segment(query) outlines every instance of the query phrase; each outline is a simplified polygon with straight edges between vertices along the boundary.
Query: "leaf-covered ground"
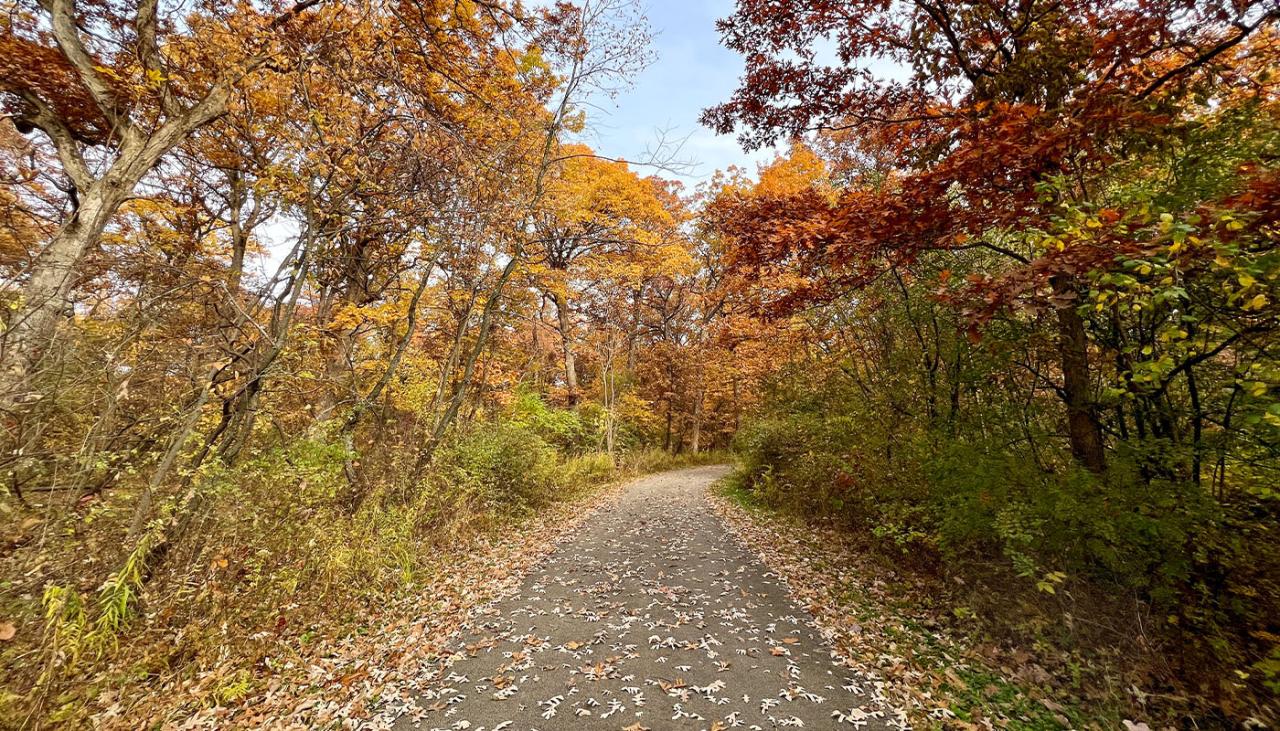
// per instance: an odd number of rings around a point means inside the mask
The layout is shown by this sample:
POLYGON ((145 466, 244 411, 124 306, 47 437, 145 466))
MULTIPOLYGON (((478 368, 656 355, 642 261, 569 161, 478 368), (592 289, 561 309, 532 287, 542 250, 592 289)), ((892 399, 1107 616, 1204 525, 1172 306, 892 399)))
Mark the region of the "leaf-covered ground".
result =
MULTIPOLYGON (((710 499, 716 513, 739 539, 758 553, 762 561, 786 580, 795 598, 814 616, 843 659, 868 676, 882 680, 886 697, 908 711, 909 718, 916 727, 1041 729, 1114 727, 1116 721, 1084 712, 1062 693, 1046 672, 1018 650, 1007 652, 977 646, 950 631, 936 604, 892 570, 869 558, 859 544, 843 534, 765 509, 729 485, 719 485, 710 499)), ((1125 722, 1127 728, 1145 728, 1145 724, 1125 722)))
POLYGON ((363 728, 484 731, 573 728, 623 729, 924 728, 1051 728, 1099 726, 1064 699, 1024 681, 1025 668, 984 661, 979 652, 948 632, 931 609, 837 533, 758 508, 737 494, 713 485, 725 468, 701 467, 643 477, 571 502, 555 504, 497 538, 476 537, 455 552, 429 586, 367 618, 366 628, 279 660, 252 681, 225 665, 158 689, 141 702, 112 704, 94 720, 100 728, 363 728))
POLYGON ((616 484, 567 502, 553 503, 498 535, 475 535, 440 557, 441 569, 427 582, 386 605, 353 631, 333 633, 338 639, 317 641, 301 652, 283 649, 251 673, 237 667, 234 656, 204 672, 149 689, 143 700, 98 698, 107 710, 94 716, 93 727, 105 729, 170 728, 195 729, 220 728, 357 728, 367 725, 382 706, 382 701, 420 683, 424 668, 434 667, 447 637, 458 629, 468 612, 516 588, 527 572, 579 528, 596 510, 623 489, 624 484, 616 484))

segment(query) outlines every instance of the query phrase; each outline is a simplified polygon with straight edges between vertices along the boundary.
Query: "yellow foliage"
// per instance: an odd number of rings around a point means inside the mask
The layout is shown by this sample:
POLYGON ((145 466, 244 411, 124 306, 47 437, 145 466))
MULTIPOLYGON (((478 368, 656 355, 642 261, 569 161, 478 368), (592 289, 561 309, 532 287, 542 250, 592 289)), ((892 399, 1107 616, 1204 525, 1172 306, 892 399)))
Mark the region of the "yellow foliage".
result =
POLYGON ((782 197, 798 193, 809 188, 828 188, 828 171, 825 162, 810 148, 801 141, 793 141, 786 155, 780 155, 768 164, 761 166, 754 193, 761 196, 782 197))

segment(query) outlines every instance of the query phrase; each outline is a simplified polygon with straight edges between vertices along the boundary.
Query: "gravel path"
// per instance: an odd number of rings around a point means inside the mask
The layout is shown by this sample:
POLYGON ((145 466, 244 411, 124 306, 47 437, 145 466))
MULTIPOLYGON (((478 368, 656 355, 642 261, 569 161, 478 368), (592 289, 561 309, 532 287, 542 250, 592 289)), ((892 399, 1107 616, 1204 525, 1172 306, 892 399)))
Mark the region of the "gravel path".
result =
POLYGON ((557 729, 645 729, 902 728, 874 697, 874 685, 834 660, 807 613, 792 602, 783 584, 729 534, 707 505, 706 488, 725 473, 724 467, 704 467, 665 473, 637 480, 590 519, 580 533, 557 550, 526 579, 518 594, 487 607, 456 641, 456 652, 438 682, 396 721, 395 729, 467 729, 471 731, 553 731, 557 729))

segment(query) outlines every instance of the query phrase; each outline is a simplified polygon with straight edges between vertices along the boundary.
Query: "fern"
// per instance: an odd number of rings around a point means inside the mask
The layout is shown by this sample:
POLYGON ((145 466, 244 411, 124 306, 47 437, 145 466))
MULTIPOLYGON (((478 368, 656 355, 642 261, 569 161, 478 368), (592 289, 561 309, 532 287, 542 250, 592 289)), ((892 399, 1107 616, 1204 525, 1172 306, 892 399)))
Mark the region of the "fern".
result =
POLYGON ((72 665, 78 659, 88 624, 86 611, 80 594, 70 587, 52 585, 45 589, 42 599, 44 610, 44 624, 47 652, 51 658, 63 657, 69 659, 72 665))
POLYGON ((97 603, 98 611, 91 631, 86 638, 88 646, 92 648, 97 658, 110 649, 114 649, 121 631, 132 617, 144 576, 145 560, 158 541, 163 539, 163 523, 157 520, 148 529, 126 559, 124 565, 104 582, 99 592, 97 603))
POLYGON ((95 603, 96 613, 91 620, 89 609, 80 593, 69 587, 49 586, 42 596, 48 668, 41 679, 46 681, 55 669, 69 670, 75 667, 87 651, 97 660, 117 646, 118 637, 134 614, 145 572, 145 559, 164 536, 163 521, 158 520, 153 522, 118 571, 109 576, 100 589, 95 603))

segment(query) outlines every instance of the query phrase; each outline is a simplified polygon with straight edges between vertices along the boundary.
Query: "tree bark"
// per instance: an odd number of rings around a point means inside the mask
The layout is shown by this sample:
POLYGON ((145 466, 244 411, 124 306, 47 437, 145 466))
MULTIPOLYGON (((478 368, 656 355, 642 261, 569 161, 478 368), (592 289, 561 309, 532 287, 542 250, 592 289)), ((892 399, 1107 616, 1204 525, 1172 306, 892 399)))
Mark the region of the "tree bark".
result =
POLYGON ((579 398, 578 389, 578 378, 576 368, 576 359, 572 342, 572 332, 567 297, 558 293, 553 293, 552 298, 557 308, 558 326, 562 341, 568 406, 575 406, 579 398))
POLYGON ((3 402, 9 405, 29 400, 30 381, 46 352, 58 323, 69 306, 68 295, 75 278, 75 271, 84 254, 97 239, 109 219, 124 198, 122 194, 108 195, 107 186, 100 182, 92 187, 83 197, 78 208, 36 260, 23 294, 22 307, 3 339, 3 402))
POLYGON ((673 412, 671 404, 668 400, 666 411, 665 422, 664 447, 664 451, 671 452, 672 438, 673 412))
POLYGON ((1051 281, 1056 302, 1059 359, 1063 377, 1062 397, 1067 411, 1068 433, 1071 451, 1076 460, 1093 473, 1102 473, 1107 469, 1104 442, 1095 404, 1092 399, 1088 358, 1088 343, 1083 319, 1077 311, 1078 293, 1071 280, 1064 276, 1056 276, 1051 281))
POLYGON ((513 256, 505 265, 482 310, 475 341, 463 363, 463 372, 455 383, 444 411, 438 418, 426 443, 419 451, 413 474, 420 475, 427 465, 457 417, 460 409, 467 397, 473 380, 476 365, 487 344, 495 313, 504 294, 505 289, 520 259, 513 256))
POLYGON ((701 443, 701 438, 704 394, 702 390, 699 390, 694 407, 692 428, 691 445, 692 452, 696 454, 700 451, 701 443))
POLYGON ((117 157, 101 177, 93 177, 62 122, 46 109, 31 122, 48 133, 80 198, 77 206, 35 262, 24 290, 20 309, 4 337, 0 360, 0 407, 31 401, 31 380, 53 337, 57 326, 70 304, 70 292, 84 254, 95 244, 121 205, 130 197, 141 179, 153 169, 163 156, 195 130, 225 112, 230 95, 229 87, 224 84, 215 86, 204 99, 177 118, 169 119, 147 137, 133 127, 127 128, 117 157))
POLYGON ((135 507, 126 539, 126 545, 132 546, 140 537, 149 519, 155 493, 168 477, 176 460, 193 432, 213 387, 213 380, 217 370, 215 366, 210 371, 201 390, 188 408, 181 426, 174 435, 165 453, 144 489, 138 503, 135 507))
MULTIPOLYGON (((34 262, 19 308, 0 348, 0 409, 33 402, 31 381, 54 336, 57 326, 70 304, 70 290, 85 254, 95 244, 118 209, 163 157, 198 129, 226 112, 234 83, 266 64, 268 56, 262 53, 237 70, 220 75, 200 100, 186 106, 177 100, 168 82, 161 83, 159 115, 147 130, 128 113, 134 102, 121 96, 105 79, 98 63, 85 45, 75 0, 48 0, 40 3, 51 34, 73 73, 112 130, 110 143, 118 152, 102 174, 96 174, 84 157, 84 141, 76 136, 68 119, 34 89, 17 89, 17 93, 31 110, 22 114, 22 122, 42 131, 51 142, 79 202, 52 241, 34 262)), ((165 77, 157 34, 158 10, 156 2, 139 2, 132 22, 139 42, 139 57, 146 72, 165 77)), ((301 0, 280 14, 266 27, 274 33, 321 0, 301 0)))

